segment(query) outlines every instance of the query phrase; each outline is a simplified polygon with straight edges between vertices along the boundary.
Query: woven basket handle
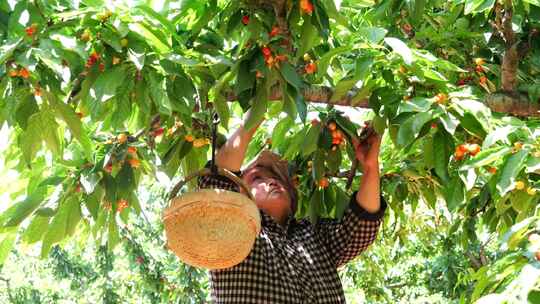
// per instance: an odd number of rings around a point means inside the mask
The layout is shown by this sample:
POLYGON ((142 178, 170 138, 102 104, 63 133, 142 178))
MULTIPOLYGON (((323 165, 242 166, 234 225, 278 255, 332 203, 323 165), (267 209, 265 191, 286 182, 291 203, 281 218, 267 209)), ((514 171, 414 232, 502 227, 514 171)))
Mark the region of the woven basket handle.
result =
MULTIPOLYGON (((212 171, 208 167, 201 170, 193 173, 188 176, 183 180, 182 180, 175 185, 170 193, 169 200, 171 200, 177 196, 178 192, 187 182, 196 177, 200 177, 210 175, 212 175, 212 171)), ((224 176, 230 179, 240 187, 244 189, 247 195, 250 200, 254 201, 254 198, 247 186, 242 179, 237 176, 228 170, 221 168, 217 168, 218 175, 224 176)))

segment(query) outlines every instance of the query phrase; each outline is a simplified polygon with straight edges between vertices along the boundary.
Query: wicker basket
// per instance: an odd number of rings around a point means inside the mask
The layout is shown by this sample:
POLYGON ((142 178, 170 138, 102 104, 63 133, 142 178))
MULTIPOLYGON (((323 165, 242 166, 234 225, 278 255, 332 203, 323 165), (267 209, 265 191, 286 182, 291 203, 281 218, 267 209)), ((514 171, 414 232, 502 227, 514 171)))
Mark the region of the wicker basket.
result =
POLYGON ((176 194, 183 185, 192 178, 211 174, 210 169, 205 169, 188 177, 183 181, 176 185, 171 194, 170 206, 164 210, 163 218, 168 248, 174 252, 182 261, 192 266, 210 269, 219 269, 228 268, 240 263, 249 255, 261 227, 259 210, 255 204, 251 195, 242 180, 225 169, 218 169, 218 174, 229 178, 245 189, 248 196, 236 192, 219 189, 201 189, 195 192, 184 193, 176 198, 176 194))

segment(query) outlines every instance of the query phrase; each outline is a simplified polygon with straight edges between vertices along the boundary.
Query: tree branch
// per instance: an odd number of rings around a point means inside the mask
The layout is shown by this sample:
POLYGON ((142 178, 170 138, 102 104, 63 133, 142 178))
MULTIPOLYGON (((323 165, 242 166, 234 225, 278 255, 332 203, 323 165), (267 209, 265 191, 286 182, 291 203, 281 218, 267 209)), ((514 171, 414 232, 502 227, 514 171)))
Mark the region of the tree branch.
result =
POLYGON ((2 277, 0 277, 0 280, 5 282, 6 283, 6 287, 9 300, 13 303, 15 303, 14 299, 11 292, 10 281, 9 279, 6 279, 2 277))
POLYGON ((481 268, 483 266, 480 260, 474 256, 471 252, 467 251, 465 253, 469 259, 474 269, 477 270, 481 268))
POLYGON ((391 289, 401 288, 407 286, 407 283, 393 283, 395 284, 390 284, 385 287, 391 289))
MULTIPOLYGON (((353 104, 353 99, 357 93, 356 89, 348 92, 345 96, 336 100, 332 100, 333 90, 332 88, 324 86, 306 86, 302 91, 305 102, 318 103, 346 106, 356 107, 363 108, 369 108, 368 104, 368 100, 369 99, 365 98, 353 104)), ((269 100, 273 101, 280 100, 283 98, 281 90, 279 86, 274 86, 271 90, 269 100)), ((227 100, 230 102, 238 100, 238 98, 235 94, 231 91, 226 93, 227 100)))
POLYGON ((515 93, 511 94, 507 93, 497 93, 486 96, 486 104, 491 110, 495 112, 506 113, 521 117, 540 117, 540 104, 530 102, 528 96, 523 94, 515 93))
MULTIPOLYGON (((520 117, 540 117, 540 104, 536 103, 531 103, 526 96, 520 95, 520 97, 516 97, 515 94, 504 94, 499 93, 486 96, 485 104, 494 112, 505 113, 520 117)), ((303 90, 303 95, 306 102, 355 107, 362 108, 369 108, 368 102, 368 97, 353 105, 352 100, 357 92, 353 90, 349 91, 345 96, 337 100, 331 100, 333 91, 330 87, 322 86, 310 86, 303 90)), ((282 93, 279 87, 273 87, 269 99, 275 101, 282 99, 282 93)), ((237 96, 231 91, 226 93, 227 99, 230 102, 237 101, 237 96)))

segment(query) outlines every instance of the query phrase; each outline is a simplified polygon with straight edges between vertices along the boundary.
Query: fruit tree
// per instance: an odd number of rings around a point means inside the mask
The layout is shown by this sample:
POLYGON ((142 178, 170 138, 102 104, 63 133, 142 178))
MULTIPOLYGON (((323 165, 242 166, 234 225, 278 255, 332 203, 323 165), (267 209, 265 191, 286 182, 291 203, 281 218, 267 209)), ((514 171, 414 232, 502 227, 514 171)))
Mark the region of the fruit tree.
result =
MULTIPOLYGON (((110 1, 100 0, 0 0, 0 123, 2 127, 0 205, 0 270, 18 248, 36 248, 42 258, 61 257, 68 243, 82 240, 95 245, 104 266, 119 248, 132 254, 131 263, 143 267, 150 258, 132 235, 126 234, 140 218, 159 223, 160 210, 167 204, 166 194, 179 179, 203 167, 210 155, 212 114, 220 115, 218 146, 250 110, 247 129, 266 117, 248 151, 249 159, 264 147, 272 149, 295 165, 300 199, 297 217, 341 217, 352 189, 357 189, 362 176, 352 148, 352 138, 362 137, 365 123, 384 135, 381 157, 382 193, 390 205, 378 242, 363 257, 342 272, 352 290, 372 302, 409 302, 427 295, 440 295, 442 303, 539 303, 540 299, 540 113, 540 0, 377 0, 110 1), (141 195, 158 183, 160 195, 141 195), (361 116, 350 114, 361 108, 361 116)), ((168 301, 159 295, 175 291, 161 277, 162 269, 155 265, 140 272, 151 283, 152 299, 168 301)), ((205 288, 199 272, 185 270, 186 295, 205 288)), ((158 224, 151 233, 162 234, 158 224)), ((80 266, 87 273, 102 273, 80 266)))

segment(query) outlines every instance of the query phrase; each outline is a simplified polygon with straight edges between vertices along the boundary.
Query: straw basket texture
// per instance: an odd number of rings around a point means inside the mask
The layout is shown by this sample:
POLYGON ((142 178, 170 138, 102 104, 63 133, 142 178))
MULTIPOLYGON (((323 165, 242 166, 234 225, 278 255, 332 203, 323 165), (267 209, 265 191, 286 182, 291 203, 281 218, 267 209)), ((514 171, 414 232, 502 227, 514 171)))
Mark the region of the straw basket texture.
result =
POLYGON ((182 261, 193 266, 210 269, 219 269, 228 268, 240 263, 249 255, 261 227, 259 210, 252 200, 244 194, 220 189, 201 189, 195 192, 188 192, 172 199, 169 207, 164 211, 163 218, 168 246, 182 261))

